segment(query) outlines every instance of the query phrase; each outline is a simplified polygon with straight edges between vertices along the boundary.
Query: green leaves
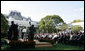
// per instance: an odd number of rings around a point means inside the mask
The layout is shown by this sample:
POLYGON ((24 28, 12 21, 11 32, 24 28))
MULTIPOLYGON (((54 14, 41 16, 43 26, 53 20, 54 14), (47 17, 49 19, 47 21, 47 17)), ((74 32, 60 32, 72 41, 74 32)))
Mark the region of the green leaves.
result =
POLYGON ((76 25, 71 27, 72 31, 79 31, 83 29, 80 25, 76 25))
POLYGON ((47 16, 41 19, 39 26, 39 30, 42 32, 44 30, 43 34, 44 33, 48 33, 57 32, 55 30, 57 29, 54 27, 58 26, 56 25, 62 22, 63 24, 64 22, 61 18, 60 16, 56 15, 47 15, 47 16))
POLYGON ((1 32, 7 32, 8 26, 8 22, 4 16, 5 15, 1 14, 1 32))
POLYGON ((61 28, 63 31, 67 29, 66 28, 69 26, 67 24, 63 24, 61 27, 61 28))

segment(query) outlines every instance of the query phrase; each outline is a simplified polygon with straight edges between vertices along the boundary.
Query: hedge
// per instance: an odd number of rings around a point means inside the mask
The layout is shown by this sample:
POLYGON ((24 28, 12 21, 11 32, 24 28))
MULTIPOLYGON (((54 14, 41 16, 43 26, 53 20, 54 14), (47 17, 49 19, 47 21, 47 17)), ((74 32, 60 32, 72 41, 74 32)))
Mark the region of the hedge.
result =
POLYGON ((12 41, 8 44, 13 48, 34 48, 35 46, 35 42, 33 41, 22 41, 24 42, 17 40, 18 41, 10 40, 12 41))

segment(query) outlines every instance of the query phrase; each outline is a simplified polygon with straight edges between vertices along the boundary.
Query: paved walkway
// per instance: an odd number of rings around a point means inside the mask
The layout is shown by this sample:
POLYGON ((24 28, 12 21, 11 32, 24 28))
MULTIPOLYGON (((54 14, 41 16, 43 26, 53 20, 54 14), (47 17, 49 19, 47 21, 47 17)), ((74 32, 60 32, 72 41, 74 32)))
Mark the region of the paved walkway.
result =
POLYGON ((51 43, 47 42, 39 42, 38 40, 34 40, 36 43, 35 47, 37 48, 38 47, 52 47, 53 45, 51 43))

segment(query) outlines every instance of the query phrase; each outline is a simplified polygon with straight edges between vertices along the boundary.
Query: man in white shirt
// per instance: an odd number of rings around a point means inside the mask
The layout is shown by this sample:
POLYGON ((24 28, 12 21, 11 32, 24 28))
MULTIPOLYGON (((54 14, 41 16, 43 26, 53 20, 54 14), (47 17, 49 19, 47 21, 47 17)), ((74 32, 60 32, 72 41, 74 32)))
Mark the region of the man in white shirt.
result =
POLYGON ((22 40, 24 36, 25 33, 26 35, 26 29, 25 27, 22 31, 22 40))

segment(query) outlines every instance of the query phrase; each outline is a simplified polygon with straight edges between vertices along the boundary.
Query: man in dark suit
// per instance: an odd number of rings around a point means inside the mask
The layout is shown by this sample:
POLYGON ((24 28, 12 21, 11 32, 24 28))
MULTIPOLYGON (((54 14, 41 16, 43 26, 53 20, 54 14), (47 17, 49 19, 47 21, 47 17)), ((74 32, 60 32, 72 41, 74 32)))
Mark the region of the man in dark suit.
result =
POLYGON ((30 40, 33 40, 34 39, 34 35, 35 29, 33 24, 29 29, 30 30, 29 34, 30 38, 30 40))
POLYGON ((33 40, 34 39, 34 35, 35 29, 33 24, 32 26, 30 22, 31 27, 29 29, 29 40, 33 40))
POLYGON ((18 40, 18 24, 15 24, 15 26, 14 37, 15 40, 18 40))
POLYGON ((9 33, 8 31, 9 37, 8 35, 9 38, 7 39, 12 40, 17 40, 18 38, 18 25, 14 24, 14 20, 13 22, 12 20, 11 25, 9 29, 9 33))
POLYGON ((12 38, 12 31, 11 27, 9 27, 8 36, 8 40, 11 40, 12 38))

